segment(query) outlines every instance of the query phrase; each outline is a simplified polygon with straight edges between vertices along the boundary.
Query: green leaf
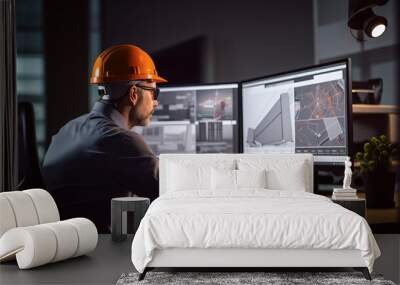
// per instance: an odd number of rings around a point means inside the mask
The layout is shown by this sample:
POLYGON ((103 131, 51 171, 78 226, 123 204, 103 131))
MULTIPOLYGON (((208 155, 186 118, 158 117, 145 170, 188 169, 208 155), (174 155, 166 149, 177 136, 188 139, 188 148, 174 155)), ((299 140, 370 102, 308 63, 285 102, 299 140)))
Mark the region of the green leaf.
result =
POLYGON ((390 142, 389 141, 388 139, 385 135, 381 135, 379 138, 381 141, 382 142, 386 144, 390 142))
POLYGON ((369 143, 365 143, 363 148, 364 150, 364 152, 369 152, 371 149, 371 144, 369 143))
POLYGON ((374 146, 375 145, 379 144, 379 141, 376 137, 372 137, 370 140, 370 144, 371 142, 374 146))
POLYGON ((361 161, 363 158, 363 153, 359 152, 357 152, 356 155, 356 159, 357 161, 361 161))
POLYGON ((375 167, 376 169, 376 163, 377 165, 376 161, 372 161, 372 160, 368 162, 368 167, 369 171, 374 171, 375 167))
POLYGON ((364 162, 361 162, 360 166, 362 170, 367 170, 368 168, 368 163, 364 162))

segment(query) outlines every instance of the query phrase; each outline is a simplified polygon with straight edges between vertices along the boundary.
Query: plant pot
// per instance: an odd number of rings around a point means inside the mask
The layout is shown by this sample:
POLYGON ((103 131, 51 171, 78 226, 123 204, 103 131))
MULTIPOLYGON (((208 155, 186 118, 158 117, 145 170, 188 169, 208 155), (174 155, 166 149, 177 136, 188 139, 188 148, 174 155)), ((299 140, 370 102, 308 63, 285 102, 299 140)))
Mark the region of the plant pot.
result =
POLYGON ((363 174, 363 180, 366 197, 367 208, 394 208, 395 205, 394 200, 395 181, 396 175, 394 172, 390 172, 386 170, 379 170, 363 174))

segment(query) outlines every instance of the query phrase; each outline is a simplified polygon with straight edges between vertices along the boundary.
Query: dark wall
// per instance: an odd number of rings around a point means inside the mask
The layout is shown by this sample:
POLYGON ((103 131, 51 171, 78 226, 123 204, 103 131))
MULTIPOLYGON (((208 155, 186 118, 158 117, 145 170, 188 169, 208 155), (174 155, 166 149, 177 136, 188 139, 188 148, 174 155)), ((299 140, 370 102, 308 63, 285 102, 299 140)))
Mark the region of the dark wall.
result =
POLYGON ((358 41, 352 37, 347 25, 348 17, 348 0, 317 0, 316 13, 318 16, 318 21, 316 24, 316 37, 315 35, 316 47, 315 52, 317 61, 322 62, 332 61, 339 58, 350 57, 352 60, 352 78, 356 81, 365 81, 375 78, 381 78, 383 81, 383 93, 381 104, 399 104, 400 83, 399 79, 400 61, 399 52, 400 44, 399 40, 400 26, 399 20, 400 10, 399 1, 389 1, 383 6, 378 6, 373 9, 375 14, 385 17, 388 22, 387 29, 383 35, 377 38, 368 38, 363 42, 358 41))
MULTIPOLYGON (((206 37, 210 45, 208 50, 205 70, 207 74, 200 79, 204 81, 235 81, 278 72, 312 64, 314 60, 313 15, 312 0, 291 1, 293 0, 269 1, 254 0, 250 1, 207 0, 199 1, 185 1, 181 0, 169 1, 156 0, 152 1, 130 1, 117 0, 104 2, 104 22, 105 32, 103 38, 103 48, 116 44, 127 43, 135 44, 152 53, 168 48, 193 37, 202 36, 206 37)), ((178 59, 175 64, 180 64, 178 59)))
POLYGON ((45 71, 46 75, 45 86, 46 93, 47 143, 49 143, 53 135, 68 121, 88 111, 88 79, 89 21, 88 19, 89 11, 88 1, 80 1, 76 0, 63 2, 61 7, 59 1, 48 0, 44 0, 44 25, 45 71))

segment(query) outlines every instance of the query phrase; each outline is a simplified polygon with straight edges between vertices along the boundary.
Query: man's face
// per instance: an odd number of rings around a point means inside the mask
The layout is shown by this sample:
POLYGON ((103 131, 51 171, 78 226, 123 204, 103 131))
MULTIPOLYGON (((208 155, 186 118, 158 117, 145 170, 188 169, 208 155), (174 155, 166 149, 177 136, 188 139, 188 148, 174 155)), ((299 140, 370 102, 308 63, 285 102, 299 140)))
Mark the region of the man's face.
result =
POLYGON ((156 87, 156 82, 151 82, 143 81, 136 85, 137 99, 135 106, 132 109, 130 113, 130 119, 131 123, 135 126, 148 126, 150 122, 153 113, 158 104, 158 100, 154 100, 154 92, 150 90, 146 90, 138 86, 154 88, 156 87))

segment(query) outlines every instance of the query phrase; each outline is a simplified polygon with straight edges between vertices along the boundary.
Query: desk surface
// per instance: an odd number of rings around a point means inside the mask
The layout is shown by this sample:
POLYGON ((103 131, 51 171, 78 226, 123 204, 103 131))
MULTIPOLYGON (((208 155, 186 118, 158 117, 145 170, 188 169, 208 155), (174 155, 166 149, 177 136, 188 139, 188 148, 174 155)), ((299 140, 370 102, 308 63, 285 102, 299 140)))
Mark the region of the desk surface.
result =
POLYGON ((50 264, 27 270, 19 270, 16 261, 4 263, 0 264, 0 284, 4 285, 9 284, 107 284, 115 284, 122 273, 135 271, 130 258, 131 250, 131 243, 134 236, 129 236, 127 240, 117 243, 111 241, 111 235, 102 233, 99 237, 99 241, 96 249, 88 255, 50 264))

